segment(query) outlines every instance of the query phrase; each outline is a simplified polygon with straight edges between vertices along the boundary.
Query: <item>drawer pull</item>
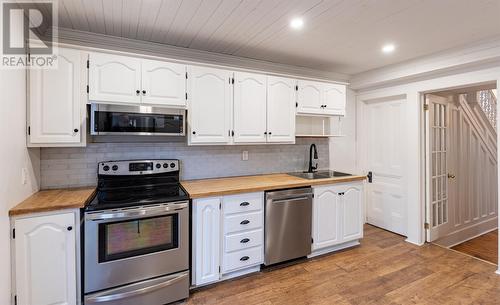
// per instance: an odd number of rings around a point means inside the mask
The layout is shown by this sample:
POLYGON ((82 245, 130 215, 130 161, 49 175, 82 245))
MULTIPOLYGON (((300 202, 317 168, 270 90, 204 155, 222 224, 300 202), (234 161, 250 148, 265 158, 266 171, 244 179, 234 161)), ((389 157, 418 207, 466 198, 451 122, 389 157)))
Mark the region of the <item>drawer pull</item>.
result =
POLYGON ((245 238, 241 240, 240 243, 248 243, 250 240, 251 239, 245 238))
POLYGON ((246 225, 250 223, 250 221, 248 220, 244 220, 239 223, 242 225, 246 225))
POLYGON ((251 203, 247 202, 244 202, 240 203, 240 206, 245 207, 243 206, 247 206, 251 203))
POLYGON ((249 258, 249 256, 244 256, 240 258, 240 261, 247 261, 249 258))

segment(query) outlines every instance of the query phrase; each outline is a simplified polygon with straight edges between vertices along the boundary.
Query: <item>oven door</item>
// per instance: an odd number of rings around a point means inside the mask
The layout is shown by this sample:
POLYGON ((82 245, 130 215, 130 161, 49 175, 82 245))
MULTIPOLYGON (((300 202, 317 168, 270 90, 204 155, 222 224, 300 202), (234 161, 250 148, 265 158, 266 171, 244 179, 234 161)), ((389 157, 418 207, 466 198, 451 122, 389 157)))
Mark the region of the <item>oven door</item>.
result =
POLYGON ((124 209, 118 209, 85 213, 85 244, 84 273, 85 293, 106 289, 186 270, 189 268, 189 203, 181 202, 124 209))
POLYGON ((131 106, 100 104, 92 104, 90 116, 90 133, 93 135, 149 135, 172 136, 185 136, 185 110, 146 106, 131 106))

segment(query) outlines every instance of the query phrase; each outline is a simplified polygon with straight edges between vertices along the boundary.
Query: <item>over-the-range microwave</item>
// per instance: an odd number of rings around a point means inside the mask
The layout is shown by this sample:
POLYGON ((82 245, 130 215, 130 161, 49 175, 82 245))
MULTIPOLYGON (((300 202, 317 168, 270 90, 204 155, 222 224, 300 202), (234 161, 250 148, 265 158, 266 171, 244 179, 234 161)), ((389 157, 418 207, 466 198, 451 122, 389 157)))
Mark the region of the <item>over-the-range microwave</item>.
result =
POLYGON ((149 106, 121 105, 103 104, 93 103, 90 107, 90 135, 131 135, 164 136, 185 136, 185 110, 149 106))

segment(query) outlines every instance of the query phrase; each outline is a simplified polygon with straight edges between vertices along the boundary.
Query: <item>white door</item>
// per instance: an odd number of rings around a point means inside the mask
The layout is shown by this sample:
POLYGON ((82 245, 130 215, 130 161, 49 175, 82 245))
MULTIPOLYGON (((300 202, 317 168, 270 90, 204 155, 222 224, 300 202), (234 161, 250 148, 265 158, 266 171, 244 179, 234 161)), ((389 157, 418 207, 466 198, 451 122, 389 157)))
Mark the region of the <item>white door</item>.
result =
POLYGON ((186 65, 159 61, 147 60, 142 60, 142 103, 165 106, 181 107, 185 107, 186 103, 186 65))
POLYGON ((194 199, 193 206, 193 257, 193 285, 201 285, 220 280, 219 279, 220 255, 220 205, 221 203, 220 198, 194 199))
POLYGON ((85 54, 77 50, 59 48, 57 69, 33 69, 29 71, 29 142, 31 147, 40 144, 76 144, 75 146, 84 145, 85 133, 85 85, 86 81, 85 54))
POLYGON ((267 76, 260 74, 235 72, 234 76, 235 80, 234 87, 234 108, 233 112, 234 130, 234 143, 261 143, 266 142, 266 100, 267 76))
POLYGON ((136 104, 140 103, 142 94, 141 73, 141 59, 129 57, 113 55, 109 54, 91 53, 89 57, 89 100, 92 101, 114 103, 136 104))
POLYGON ((313 240, 312 249, 313 251, 321 249, 337 244, 341 242, 340 227, 339 218, 340 220, 340 209, 341 205, 338 186, 328 186, 314 187, 313 212, 313 229, 312 227, 313 240))
POLYGON ((16 220, 15 225, 16 234, 15 241, 15 273, 17 305, 41 305, 58 304, 65 305, 76 304, 77 298, 76 251, 75 221, 73 212, 55 215, 34 217, 16 220))
POLYGON ((367 172, 372 172, 372 183, 367 183, 366 200, 366 219, 368 223, 402 235, 407 235, 407 207, 405 158, 406 154, 405 121, 406 113, 405 100, 392 100, 390 101, 366 103, 362 105, 364 127, 362 131, 365 135, 364 144, 364 158, 366 163, 365 167, 367 172))
POLYGON ((362 238, 363 234, 363 201, 362 197, 363 192, 362 183, 349 185, 344 188, 341 193, 342 227, 342 241, 345 242, 362 238))
POLYGON ((296 81, 292 79, 286 78, 268 76, 267 95, 267 142, 282 142, 295 143, 295 113, 296 109, 295 105, 296 99, 296 92, 295 87, 296 81))
POLYGON ((323 106, 324 104, 323 110, 325 114, 330 115, 345 115, 346 101, 346 85, 330 84, 324 84, 323 87, 324 88, 323 93, 323 106))
POLYGON ((323 107, 321 107, 323 104, 323 90, 322 83, 310 81, 298 80, 297 104, 298 102, 297 113, 300 114, 323 114, 323 107))
POLYGON ((231 109, 232 101, 231 86, 232 72, 225 70, 201 67, 190 66, 188 69, 188 82, 189 86, 188 91, 188 138, 189 144, 226 144, 231 142, 231 109))
POLYGON ((426 222, 430 224, 427 231, 427 241, 433 241, 445 235, 450 231, 449 213, 448 194, 448 173, 449 119, 449 106, 446 98, 433 95, 426 95, 426 103, 429 108, 427 126, 427 136, 428 140, 427 144, 428 167, 428 185, 430 197, 426 209, 426 222))

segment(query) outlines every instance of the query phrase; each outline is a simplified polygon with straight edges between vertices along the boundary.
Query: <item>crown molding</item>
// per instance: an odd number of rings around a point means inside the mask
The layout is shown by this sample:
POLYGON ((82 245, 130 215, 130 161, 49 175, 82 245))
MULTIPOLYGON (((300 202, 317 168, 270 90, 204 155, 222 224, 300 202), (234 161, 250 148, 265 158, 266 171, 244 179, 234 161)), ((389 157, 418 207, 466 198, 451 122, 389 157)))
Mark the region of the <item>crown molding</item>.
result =
POLYGON ((211 52, 173 46, 157 43, 131 39, 101 34, 74 30, 65 28, 58 28, 57 35, 57 43, 60 45, 69 45, 76 46, 90 50, 99 51, 105 50, 109 51, 139 54, 141 56, 163 58, 181 62, 221 66, 234 69, 239 69, 263 72, 276 75, 319 80, 344 84, 348 84, 350 75, 328 71, 315 70, 306 67, 294 66, 247 58, 211 52))
POLYGON ((500 36, 493 39, 485 40, 457 48, 447 50, 418 58, 357 74, 352 77, 350 83, 352 89, 359 90, 364 90, 373 89, 406 83, 416 81, 428 79, 453 73, 460 73, 500 65, 500 36))

